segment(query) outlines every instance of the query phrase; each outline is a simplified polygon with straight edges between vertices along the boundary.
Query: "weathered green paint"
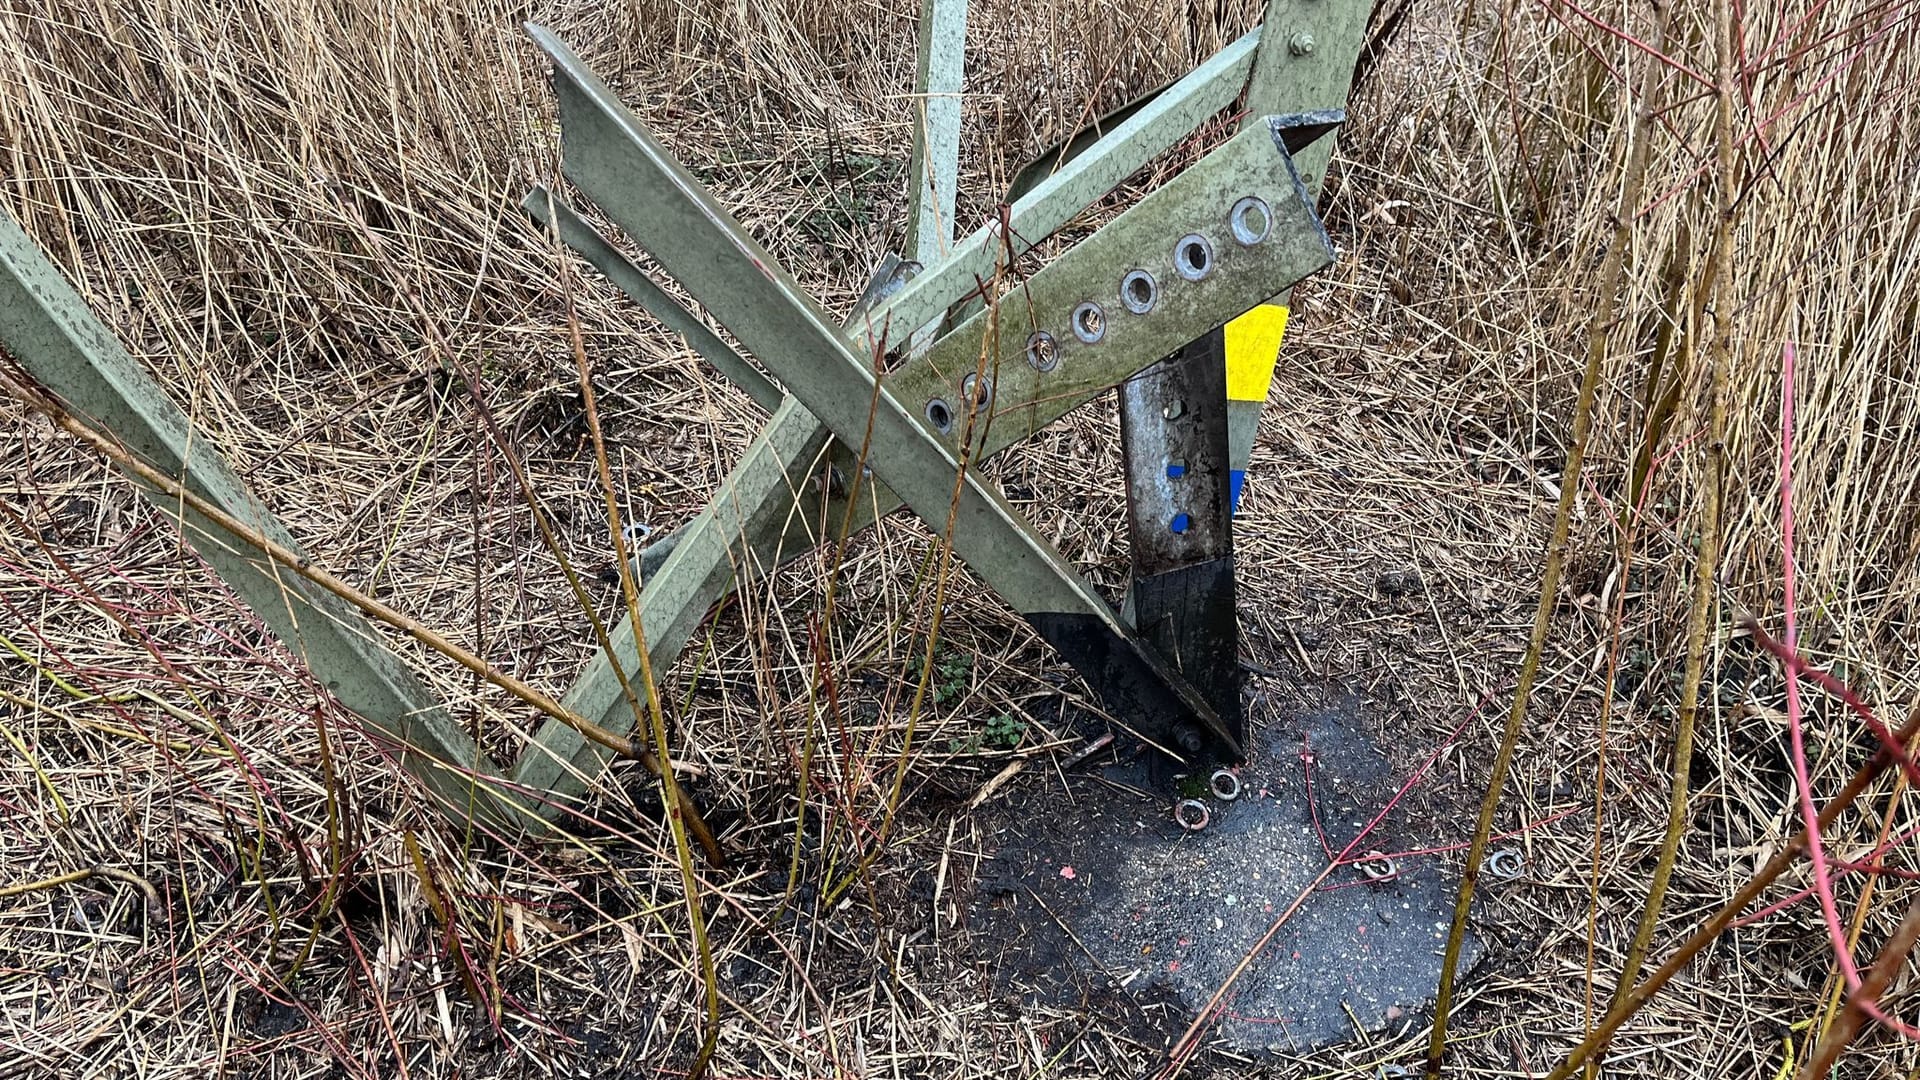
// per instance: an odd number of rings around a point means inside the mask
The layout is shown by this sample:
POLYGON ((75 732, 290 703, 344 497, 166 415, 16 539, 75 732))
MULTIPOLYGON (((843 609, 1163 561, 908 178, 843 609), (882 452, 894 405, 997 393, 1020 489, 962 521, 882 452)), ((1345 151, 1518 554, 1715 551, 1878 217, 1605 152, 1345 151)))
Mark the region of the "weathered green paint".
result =
MULTIPOLYGON (((863 479, 849 519, 850 478, 859 474, 854 455, 825 431, 794 399, 786 398, 776 407, 766 428, 751 444, 699 515, 642 553, 640 609, 652 667, 664 673, 683 650, 712 607, 744 580, 753 580, 808 551, 848 522, 852 534, 902 505, 897 495, 870 477, 863 479)), ((530 789, 552 792, 557 801, 577 794, 610 763, 611 753, 565 725, 547 722, 517 760, 513 776, 530 789)), ((565 696, 564 703, 578 715, 597 717, 603 727, 625 734, 636 722, 608 654, 597 651, 565 696)), ((900 260, 890 254, 879 262, 849 318, 856 319, 897 286, 900 260)), ((637 645, 630 615, 610 635, 614 655, 630 670, 637 667, 637 645)))
MULTIPOLYGON (((924 421, 926 403, 938 397, 960 407, 964 381, 980 361, 983 341, 990 344, 986 370, 993 376, 992 424, 978 442, 988 455, 1023 439, 1205 331, 1223 323, 1277 281, 1296 281, 1330 263, 1332 248, 1292 171, 1279 134, 1270 127, 1236 136, 1005 294, 994 313, 981 312, 936 343, 922 359, 887 379, 887 389, 924 421), (1249 247, 1235 242, 1228 227, 1230 209, 1245 195, 1265 200, 1272 226, 1266 239, 1249 247), (1175 243, 1190 235, 1205 237, 1213 253, 1207 278, 1187 282, 1174 268, 1175 243), (1132 270, 1145 270, 1156 282, 1158 294, 1153 310, 1141 316, 1129 312, 1121 295, 1122 279, 1132 270), (1100 304, 1105 313, 1104 335, 1096 345, 1080 342, 1071 330, 1070 313, 1085 300, 1100 304), (1042 373, 1026 361, 1027 343, 1033 331, 1050 333, 1058 347, 1058 367, 1042 373)), ((931 434, 958 449, 958 424, 953 435, 931 434)))
POLYGON ((709 329, 698 316, 660 288, 562 200, 543 185, 535 185, 523 201, 522 208, 545 228, 556 224, 559 238, 608 278, 618 288, 672 331, 678 333, 695 353, 705 359, 769 414, 778 408, 785 394, 773 381, 709 329))
POLYGON ((555 60, 566 173, 747 347, 759 354, 812 414, 844 441, 872 443, 871 467, 932 528, 946 528, 954 553, 1025 616, 1065 616, 1081 632, 1098 633, 1114 644, 1098 649, 1101 658, 1125 657, 1148 674, 1139 684, 1155 690, 1156 702, 1229 741, 1231 737, 1198 694, 1137 641, 1065 561, 945 442, 929 437, 925 422, 877 382, 871 362, 851 349, 824 312, 569 52, 548 34, 535 37, 555 60))
MULTIPOLYGON (((521 797, 500 784, 497 770, 357 610, 290 572, 279 571, 247 541, 141 483, 140 487, 156 505, 179 522, 184 537, 340 702, 392 743, 399 759, 448 811, 461 818, 471 815, 493 824, 547 828, 521 797)), ((301 550, 282 525, 248 492, 205 434, 193 432, 190 420, 136 362, 9 215, 0 212, 0 341, 32 376, 76 414, 119 440, 128 451, 283 547, 301 550)))
MULTIPOLYGON (((1344 108, 1373 6, 1370 0, 1269 0, 1263 19, 1263 38, 1254 60, 1245 104, 1252 118, 1265 113, 1285 113, 1344 108), (1310 50, 1300 47, 1310 40, 1310 50)), ((1330 136, 1301 149, 1293 157, 1303 184, 1316 205, 1336 143, 1330 136)), ((1260 408, 1229 410, 1229 438, 1231 469, 1246 470, 1257 431, 1260 408)), ((1271 302, 1286 305, 1291 290, 1279 293, 1271 302)))
POLYGON ((946 259, 925 269, 865 323, 859 347, 870 351, 881 339, 903 340, 909 331, 939 317, 975 290, 979 281, 992 278, 1009 250, 1016 256, 1045 239, 1148 162, 1189 135, 1193 129, 1233 102, 1245 84, 1260 37, 1257 31, 1242 37, 1161 93, 1081 153, 1068 160, 1005 210, 1005 226, 994 220, 957 242, 946 259))
POLYGON ((968 0, 921 0, 918 30, 913 135, 905 248, 908 259, 927 266, 942 258, 954 239, 968 0))
MULTIPOLYGON (((1273 136, 1238 141, 1116 222, 1066 256, 1031 279, 993 318, 1002 339, 1016 338, 1001 354, 1025 372, 1025 335, 1037 317, 1053 321, 1065 340, 1053 381, 1022 386, 1018 374, 996 396, 1016 408, 997 412, 980 452, 988 453, 1015 441, 1146 363, 1207 318, 1217 323, 1268 290, 1327 263, 1330 252, 1273 136), (1209 230, 1226 247, 1225 214, 1236 198, 1252 191, 1268 197, 1276 216, 1272 241, 1228 253, 1205 283, 1172 282, 1172 240, 1188 231, 1209 230), (1126 316, 1117 294, 1121 275, 1139 263, 1138 251, 1155 247, 1168 285, 1153 316, 1126 316), (1081 352, 1064 327, 1071 305, 1096 296, 1115 312, 1108 339, 1081 352)), ((648 249, 667 248, 664 264, 726 326, 804 397, 852 440, 864 436, 874 391, 870 369, 761 249, 744 235, 550 36, 534 33, 557 57, 568 174, 648 249)), ((955 523, 956 550, 1023 613, 1095 625, 1113 646, 1095 651, 1150 674, 1196 716, 1211 711, 1124 628, 1060 558, 971 476, 955 523)), ((911 390, 950 385, 958 406, 959 358, 977 362, 989 315, 983 314, 889 380, 874 418, 874 468, 889 480, 914 484, 921 516, 944 529, 957 471, 958 436, 939 437, 891 392, 896 383, 911 390)), ((755 548, 710 561, 704 589, 680 592, 679 572, 692 564, 677 548, 653 583, 662 587, 658 605, 642 600, 650 650, 661 663, 671 660, 706 609, 732 582, 719 566, 766 569, 768 520, 689 526, 687 536, 716 530, 755 548)), ((791 415, 783 408, 713 504, 762 510, 755 493, 787 494, 777 520, 791 520, 792 491, 806 487, 789 476, 748 484, 745 473, 770 460, 795 469, 818 457, 818 431, 788 431, 807 410, 791 415)), ((610 680, 591 670, 568 701, 593 716, 592 702, 606 701, 620 712, 610 680)), ((566 751, 570 733, 551 729, 540 736, 546 750, 590 769, 590 762, 566 751)), ((858 525, 891 503, 869 498, 858 525)), ((527 758, 519 778, 542 783, 527 758)), ((602 722, 618 731, 622 718, 608 713, 602 722)))

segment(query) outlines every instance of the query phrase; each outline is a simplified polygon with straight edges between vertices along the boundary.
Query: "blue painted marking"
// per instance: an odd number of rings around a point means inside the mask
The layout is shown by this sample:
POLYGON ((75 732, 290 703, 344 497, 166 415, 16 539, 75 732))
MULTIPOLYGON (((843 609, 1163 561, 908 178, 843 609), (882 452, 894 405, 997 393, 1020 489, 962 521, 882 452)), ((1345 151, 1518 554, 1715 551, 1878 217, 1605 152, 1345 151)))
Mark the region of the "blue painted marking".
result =
POLYGON ((1236 514, 1241 497, 1245 476, 1245 470, 1230 470, 1230 503, 1232 512, 1236 514))
POLYGON ((1171 479, 1183 476, 1186 470, 1185 465, 1171 464, 1166 467, 1166 476, 1171 479))
POLYGON ((1175 515, 1170 524, 1171 531, 1177 534, 1181 534, 1187 531, 1191 523, 1190 515, 1183 512, 1175 515))

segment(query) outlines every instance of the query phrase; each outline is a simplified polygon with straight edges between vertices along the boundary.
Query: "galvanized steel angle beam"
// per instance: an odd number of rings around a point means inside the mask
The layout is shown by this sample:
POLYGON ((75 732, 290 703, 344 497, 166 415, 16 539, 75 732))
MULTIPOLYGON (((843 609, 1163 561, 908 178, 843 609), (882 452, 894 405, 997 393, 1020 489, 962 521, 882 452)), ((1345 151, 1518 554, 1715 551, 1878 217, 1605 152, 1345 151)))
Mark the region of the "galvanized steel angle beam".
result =
MULTIPOLYGON (((687 645, 711 608, 741 582, 753 580, 820 543, 823 524, 847 521, 855 532, 902 505, 889 489, 861 473, 853 452, 829 435, 792 397, 782 397, 760 435, 754 439, 698 515, 641 554, 640 612, 653 668, 664 672, 687 645)), ((612 755, 568 726, 552 723, 542 726, 515 765, 514 777, 530 789, 552 792, 551 812, 584 789, 584 779, 599 775, 612 755)), ((616 657, 629 671, 638 664, 632 617, 625 617, 610 635, 613 653, 596 652, 562 701, 575 714, 597 719, 603 728, 623 734, 631 730, 635 719, 614 667, 616 657)), ((899 260, 888 256, 876 269, 867 291, 853 309, 855 318, 897 283, 899 260)))
MULTIPOLYGON (((1325 264, 1331 254, 1274 134, 1235 141, 1217 152, 1211 168, 1195 168, 1142 205, 1027 282, 1020 295, 1038 295, 1029 311, 1008 305, 995 315, 997 338, 1017 341, 1009 364, 967 377, 962 360, 977 360, 984 328, 970 323, 878 389, 867 360, 828 326, 824 315, 552 36, 534 27, 535 38, 555 57, 567 173, 834 429, 851 442, 865 438, 871 418, 875 469, 898 488, 904 482, 916 512, 938 530, 945 526, 960 466, 957 439, 963 387, 1020 407, 997 405, 977 452, 1007 444, 1145 364, 1199 325, 1222 320, 1280 281, 1290 281, 1325 264), (1213 227, 1227 245, 1227 209, 1250 191, 1259 193, 1285 225, 1230 259, 1193 261, 1180 230, 1145 245, 1127 227, 1147 233, 1194 214, 1193 228, 1213 227), (1160 273, 1194 287, 1165 287, 1166 318, 1128 321, 1129 314, 1085 318, 1085 301, 1098 294, 1118 313, 1128 302, 1119 290, 1136 252, 1161 247, 1160 273), (1063 371, 1044 397, 1028 400, 987 389, 987 379, 1026 370, 1029 377, 1063 371), (1027 366, 1029 335, 1042 318, 1061 330, 1051 361, 1027 366), (1070 361, 1078 349, 1105 362, 1070 361), (923 410, 914 390, 932 385, 923 410), (1117 341, 1096 351, 1110 332, 1117 341)), ((1210 738, 1221 756, 1237 756, 1240 748, 1203 701, 1095 597, 1076 574, 973 474, 965 476, 954 515, 955 550, 1110 695, 1116 693, 1162 735, 1187 729, 1174 745, 1194 752, 1210 738)))
POLYGON ((778 408, 784 395, 782 389, 715 333, 699 317, 659 287, 575 211, 543 185, 536 185, 522 201, 522 208, 539 224, 553 229, 560 240, 582 256, 627 295, 684 340, 698 354, 769 414, 778 408))
POLYGON ((1029 436, 1178 347, 1199 327, 1219 326, 1266 282, 1298 280, 1330 263, 1333 249, 1291 168, 1286 146, 1306 132, 1323 131, 1335 118, 1318 114, 1307 117, 1274 117, 1225 143, 1009 291, 992 312, 980 312, 934 344, 926 354, 885 379, 888 392, 918 409, 931 433, 958 447, 957 424, 947 433, 928 415, 936 401, 949 402, 956 417, 964 412, 966 382, 981 358, 983 342, 990 343, 991 423, 976 441, 976 452, 990 455, 1029 436), (1233 229, 1234 211, 1255 205, 1269 228, 1242 240, 1233 229))
MULTIPOLYGON (((496 826, 546 828, 523 797, 500 779, 497 769, 363 616, 346 603, 288 571, 281 570, 242 537, 141 483, 142 490, 165 514, 178 518, 184 538, 336 698, 392 743, 399 760, 447 811, 459 818, 476 817, 496 826)), ((134 456, 285 549, 301 550, 277 519, 248 491, 211 442, 128 353, 9 214, 0 211, 0 341, 30 375, 76 415, 113 436, 134 456)))
POLYGON ((957 197, 968 0, 922 0, 917 30, 916 87, 906 235, 908 259, 927 266, 943 256, 953 240, 957 197))
POLYGON ((881 337, 900 338, 902 329, 926 325, 975 292, 980 282, 994 277, 1005 255, 1017 257, 1053 233, 1146 164, 1187 137, 1197 127, 1237 99, 1251 71, 1261 32, 1257 30, 1241 37, 1156 96, 1077 156, 1065 161, 1007 207, 1003 219, 992 221, 955 243, 947 257, 916 276, 864 324, 861 344, 870 351, 881 337))
MULTIPOLYGON (((704 320, 657 285, 570 206, 543 185, 536 185, 522 201, 522 208, 540 225, 551 228, 562 242, 582 256, 631 299, 684 339, 690 348, 770 414, 777 412, 785 397, 784 390, 709 328, 704 320)), ((871 273, 869 283, 848 317, 855 320, 904 285, 909 266, 891 253, 882 258, 871 273)), ((684 533, 678 530, 642 548, 636 561, 641 581, 651 581, 684 533)), ((843 487, 855 467, 851 454, 837 442, 828 447, 827 475, 843 487)), ((897 509, 900 501, 883 487, 874 493, 879 505, 897 509)), ((800 544, 788 549, 794 555, 811 544, 800 544)))

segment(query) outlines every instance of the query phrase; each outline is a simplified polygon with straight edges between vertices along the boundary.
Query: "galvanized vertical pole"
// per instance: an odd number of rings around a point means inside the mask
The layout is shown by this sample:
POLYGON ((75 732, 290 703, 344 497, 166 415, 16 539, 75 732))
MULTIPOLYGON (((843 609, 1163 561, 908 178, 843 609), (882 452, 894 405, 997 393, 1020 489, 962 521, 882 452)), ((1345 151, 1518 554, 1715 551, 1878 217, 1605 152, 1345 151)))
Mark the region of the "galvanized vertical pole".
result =
POLYGON ((1125 611, 1139 633, 1161 651, 1203 695, 1244 746, 1247 736, 1238 645, 1236 581, 1232 539, 1223 333, 1217 327, 1119 387, 1120 415, 1128 499, 1130 578, 1125 611))
POLYGON ((919 21, 913 135, 906 234, 906 258, 925 266, 945 256, 953 242, 955 224, 968 0, 922 0, 919 21))
MULTIPOLYGON (((183 535, 332 694, 394 743, 400 760, 446 808, 458 817, 476 816, 494 824, 547 828, 517 795, 501 784, 495 767, 361 615, 344 602, 289 572, 277 571, 266 556, 218 524, 142 485, 142 489, 167 515, 179 517, 183 535)), ((187 488, 286 549, 300 550, 281 524, 248 491, 205 436, 193 433, 191 421, 127 352, 10 216, 0 211, 0 342, 31 375, 77 415, 116 437, 134 456, 179 479, 187 488)))

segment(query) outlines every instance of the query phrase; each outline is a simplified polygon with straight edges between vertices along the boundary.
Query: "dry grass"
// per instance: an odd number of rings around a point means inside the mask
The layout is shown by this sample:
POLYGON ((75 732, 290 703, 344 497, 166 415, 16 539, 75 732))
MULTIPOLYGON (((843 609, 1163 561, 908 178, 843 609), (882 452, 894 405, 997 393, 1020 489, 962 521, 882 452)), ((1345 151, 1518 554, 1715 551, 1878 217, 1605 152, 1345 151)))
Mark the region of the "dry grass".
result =
MULTIPOLYGON (((64 15, 0 7, 0 165, 6 202, 312 553, 342 576, 543 689, 563 689, 587 654, 585 625, 468 407, 441 376, 436 340, 480 372, 578 566, 611 565, 569 349, 558 257, 514 209, 527 183, 551 179, 557 132, 520 19, 535 15, 567 36, 812 290, 844 307, 900 227, 912 26, 901 5, 289 3, 235 9, 107 0, 64 15)), ((637 1075, 684 1064, 700 1040, 701 1000, 671 851, 643 773, 620 770, 596 794, 580 843, 537 850, 474 842, 448 826, 121 480, 9 403, 0 403, 0 494, 27 526, 0 532, 0 798, 0 1073, 28 1075, 637 1075)), ((1387 744, 1410 762, 1511 674, 1524 643, 1599 254, 1610 232, 1639 52, 1562 6, 1422 5, 1356 101, 1325 207, 1343 259, 1299 294, 1287 362, 1258 446, 1243 525, 1244 623, 1253 660, 1395 703, 1387 744), (1380 576, 1411 572, 1425 588, 1387 596, 1380 576)), ((931 537, 898 519, 849 552, 831 651, 841 713, 819 716, 810 629, 824 567, 805 559, 722 614, 667 680, 683 746, 740 865, 704 883, 726 1000, 716 1075, 1112 1075, 1152 1061, 1122 1023, 1019 1004, 991 981, 953 906, 993 843, 984 817, 961 808, 1006 756, 954 752, 996 715, 1022 718, 1031 748, 1061 737, 1061 697, 1084 693, 994 599, 961 581, 944 624, 952 675, 914 755, 897 842, 841 909, 815 907, 868 847, 898 743, 931 537), (821 742, 802 853, 793 861, 794 752, 810 731, 821 742)), ((1736 298, 1727 554, 1688 832, 1655 955, 1793 830, 1775 670, 1728 630, 1740 608, 1774 626, 1781 606, 1775 484, 1780 345, 1800 346, 1797 510, 1803 646, 1893 717, 1916 697, 1920 392, 1914 361, 1920 211, 1909 4, 1799 0, 1743 15, 1753 78, 1735 112, 1745 143, 1731 283, 1736 298)), ((1676 70, 1636 226, 1565 595, 1501 828, 1590 807, 1526 837, 1530 884, 1494 896, 1487 925, 1500 949, 1454 1029, 1460 1073, 1546 1070, 1580 1034, 1590 982, 1603 1002, 1640 908, 1661 827, 1701 456, 1713 100, 1676 70), (1653 400, 1675 388, 1621 609, 1614 525, 1646 424, 1647 371, 1664 319, 1679 327, 1653 400), (1617 651, 1593 971, 1586 970, 1596 718, 1617 651)), ((1202 19, 1189 6, 986 1, 973 20, 963 216, 985 216, 1018 164, 1089 116, 1182 72, 1257 16, 1249 0, 1202 19)), ((627 517, 668 528, 695 511, 761 420, 745 400, 597 283, 576 295, 627 517)), ((1774 1075, 1792 1026, 1817 1016, 1828 968, 1811 909, 1792 909, 1720 943, 1621 1037, 1614 1068, 1642 1075, 1774 1075)), ((1089 408, 995 467, 1014 496, 1105 587, 1125 574, 1112 418, 1089 408)), ((395 642, 503 759, 534 719, 445 664, 395 642)), ((1425 798, 1472 800, 1484 782, 1492 719, 1471 730, 1425 798)), ((1272 1068, 1274 1075, 1352 1075, 1416 1045, 1418 1033, 1272 1068)), ((1817 780, 1830 786, 1860 757, 1858 735, 1823 707, 1816 717, 1817 780)), ((1678 12, 1672 54, 1692 72, 1714 71, 1710 10, 1678 12)), ((1865 1077, 1914 1067, 1914 1048, 1871 1032, 1841 1068, 1865 1077)), ((1891 929, 1913 886, 1882 878, 1864 919, 1863 958, 1891 929)), ((1881 797, 1834 839, 1849 852, 1912 814, 1881 797)), ((1648 14, 1613 5, 1594 16, 1641 33, 1648 14)), ((594 598, 610 616, 619 591, 603 577, 594 598)), ((1886 1003, 1913 1017, 1904 977, 1886 1003)))

